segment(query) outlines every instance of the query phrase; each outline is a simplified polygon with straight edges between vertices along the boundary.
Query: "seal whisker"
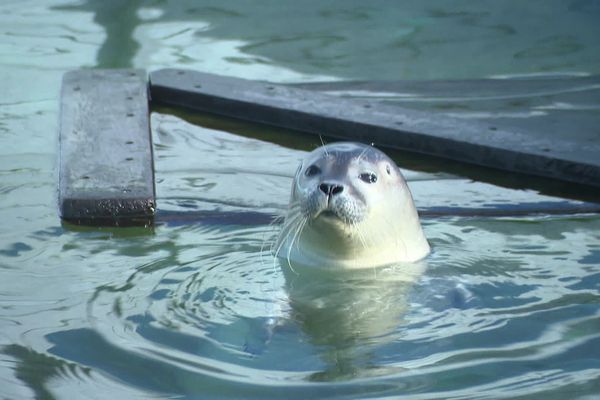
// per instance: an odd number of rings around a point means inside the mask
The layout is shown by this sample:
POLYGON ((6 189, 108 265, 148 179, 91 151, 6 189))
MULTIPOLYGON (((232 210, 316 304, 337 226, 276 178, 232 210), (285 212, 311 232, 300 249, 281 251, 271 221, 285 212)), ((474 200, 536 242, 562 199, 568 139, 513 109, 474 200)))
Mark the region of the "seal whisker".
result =
MULTIPOLYGON (((275 246, 277 247, 274 253, 275 255, 273 264, 275 269, 276 263, 276 258, 279 254, 291 235, 295 231, 297 232, 298 228, 303 222, 303 216, 297 216, 294 218, 286 220, 286 222, 278 239, 275 246)), ((289 252, 292 247, 293 242, 295 238, 292 238, 292 242, 289 246, 287 258, 288 264, 291 270, 296 273, 291 265, 289 252)))
POLYGON ((374 235, 383 235, 384 233, 380 231, 370 232, 370 234, 365 232, 363 227, 357 224, 357 234, 361 236, 359 236, 365 250, 371 249, 372 248, 376 248, 376 244, 380 239, 374 235))
POLYGON ((324 154, 327 156, 329 156, 329 154, 326 146, 324 142, 323 138, 321 134, 318 135, 323 149, 324 149, 324 154))
POLYGON ((287 218, 282 226, 278 237, 271 247, 271 251, 277 256, 281 247, 286 240, 290 233, 290 231, 293 226, 296 220, 294 219, 287 218))
POLYGON ((355 222, 352 222, 352 225, 357 236, 362 245, 364 250, 367 250, 368 248, 365 237, 364 236, 360 226, 355 222))
POLYGON ((291 264, 291 253, 294 246, 294 242, 296 242, 296 247, 299 251, 299 240, 303 230, 306 224, 308 219, 307 218, 303 218, 298 225, 294 235, 289 246, 287 254, 287 260, 289 268, 295 273, 297 272, 294 269, 291 264))
POLYGON ((368 246, 364 237, 359 227, 355 224, 354 223, 354 228, 357 236, 363 248, 363 250, 367 250, 368 248, 368 246))
POLYGON ((296 216, 295 218, 287 219, 284 225, 281 230, 279 237, 273 246, 278 248, 275 252, 276 257, 278 255, 281 248, 285 242, 289 237, 291 235, 292 231, 296 230, 297 227, 303 218, 302 216, 296 216))
POLYGON ((299 240, 302 233, 307 223, 308 219, 307 220, 306 218, 301 221, 300 222, 297 231, 297 236, 296 234, 292 242, 292 246, 295 238, 296 244, 296 249, 299 250, 300 250, 299 244, 300 240, 299 240))
POLYGON ((299 205, 296 203, 291 205, 288 215, 285 220, 281 228, 279 237, 275 243, 275 246, 279 248, 276 253, 277 256, 282 244, 289 238, 293 231, 297 230, 299 226, 303 221, 307 219, 302 213, 297 211, 300 209, 299 205))
POLYGON ((358 156, 357 158, 357 162, 361 162, 360 161, 362 157, 369 149, 369 147, 365 147, 362 151, 358 156))
MULTIPOLYGON (((285 217, 281 215, 276 217, 269 223, 267 231, 274 231, 277 224, 281 222, 285 223, 285 217)), ((261 265, 264 265, 264 251, 267 243, 267 239, 265 238, 266 232, 263 235, 263 239, 261 244, 260 255, 260 259, 261 265)), ((272 253, 275 243, 277 243, 277 239, 270 241, 269 247, 269 251, 272 253)))
POLYGON ((267 240, 266 235, 270 232, 275 232, 275 226, 281 222, 284 224, 286 220, 284 215, 279 215, 274 217, 263 234, 262 237, 262 241, 260 251, 260 265, 266 265, 264 257, 267 244, 269 245, 269 253, 273 254, 273 264, 275 268, 276 260, 277 255, 273 253, 273 249, 278 241, 279 236, 273 240, 267 240))

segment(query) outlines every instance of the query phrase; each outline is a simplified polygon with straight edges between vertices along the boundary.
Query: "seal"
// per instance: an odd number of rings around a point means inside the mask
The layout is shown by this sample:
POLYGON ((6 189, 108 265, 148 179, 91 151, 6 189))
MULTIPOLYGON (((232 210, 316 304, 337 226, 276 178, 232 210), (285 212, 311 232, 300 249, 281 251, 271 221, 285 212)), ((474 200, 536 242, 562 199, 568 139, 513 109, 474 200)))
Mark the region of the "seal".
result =
POLYGON ((291 263, 313 267, 332 268, 367 268, 421 260, 431 251, 424 235, 413 199, 407 184, 398 167, 387 155, 373 147, 358 143, 340 142, 319 147, 307 155, 298 168, 293 181, 289 205, 282 228, 274 247, 275 254, 291 263))

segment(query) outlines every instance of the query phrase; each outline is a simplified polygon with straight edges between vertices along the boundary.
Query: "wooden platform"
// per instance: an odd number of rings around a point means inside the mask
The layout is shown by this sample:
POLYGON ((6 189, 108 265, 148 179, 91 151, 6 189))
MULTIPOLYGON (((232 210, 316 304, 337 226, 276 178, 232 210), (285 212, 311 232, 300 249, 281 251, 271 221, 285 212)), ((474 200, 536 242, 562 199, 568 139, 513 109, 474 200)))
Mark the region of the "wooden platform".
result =
POLYGON ((149 110, 146 73, 139 70, 75 70, 64 74, 61 96, 60 133, 59 204, 61 217, 66 221, 78 224, 105 225, 135 225, 152 223, 156 207, 155 198, 152 146, 149 125, 149 110))
MULTIPOLYGON (((588 119, 586 132, 562 132, 567 128, 548 117, 540 127, 531 121, 524 125, 516 120, 472 120, 443 115, 439 112, 412 109, 371 98, 347 98, 322 93, 318 91, 347 91, 364 93, 367 88, 379 92, 400 92, 401 88, 387 85, 377 88, 371 84, 333 83, 305 85, 301 88, 220 76, 192 71, 168 69, 150 73, 150 89, 153 102, 291 129, 296 131, 374 143, 381 147, 396 148, 508 171, 530 174, 585 185, 595 193, 600 187, 600 140, 596 140, 595 119, 588 119), (542 131, 546 128, 555 128, 551 134, 542 131)), ((78 70, 65 73, 61 95, 59 201, 61 218, 70 223, 98 226, 150 225, 154 223, 156 207, 153 152, 150 131, 148 82, 144 70, 78 70)), ((424 216, 489 216, 553 214, 599 213, 600 204, 562 199, 517 199, 514 192, 497 204, 483 196, 480 200, 485 206, 470 204, 419 204, 419 211, 424 216)), ((202 206, 192 211, 170 210, 168 204, 156 218, 159 223, 255 224, 270 223, 276 214, 269 212, 249 212, 242 210, 214 210, 202 206)), ((420 198, 430 198, 428 192, 436 193, 444 185, 434 179, 429 185, 413 184, 420 198)), ((475 89, 497 93, 508 88, 503 82, 478 82, 475 89)), ((441 88, 421 87, 419 91, 432 90, 434 95, 457 92, 457 82, 446 83, 441 88)), ((561 82, 518 83, 521 92, 530 86, 541 90, 561 82)), ((584 88, 598 88, 598 82, 591 78, 578 83, 584 88)), ((458 194, 461 189, 452 185, 441 191, 458 194)), ((575 130, 580 119, 572 119, 575 130)), ((559 92, 571 93, 568 87, 559 92)))
POLYGON ((570 139, 567 131, 561 138, 529 134, 524 130, 494 126, 478 121, 471 121, 364 100, 346 99, 303 89, 185 70, 167 69, 150 73, 152 99, 157 103, 191 109, 304 132, 366 142, 372 142, 381 147, 390 147, 503 170, 541 176, 600 188, 600 140, 584 145, 570 139))

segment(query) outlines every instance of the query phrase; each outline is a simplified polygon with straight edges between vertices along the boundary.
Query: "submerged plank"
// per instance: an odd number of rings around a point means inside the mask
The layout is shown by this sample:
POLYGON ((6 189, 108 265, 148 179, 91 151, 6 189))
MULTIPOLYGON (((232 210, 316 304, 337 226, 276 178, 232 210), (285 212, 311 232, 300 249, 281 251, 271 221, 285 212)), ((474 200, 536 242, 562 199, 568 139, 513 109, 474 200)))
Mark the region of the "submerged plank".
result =
POLYGON ((600 141, 581 143, 570 139, 567 131, 560 138, 529 134, 527 130, 516 128, 502 128, 482 122, 449 117, 430 112, 414 110, 367 100, 347 99, 296 88, 184 70, 166 69, 150 74, 152 99, 158 103, 188 108, 310 133, 366 142, 373 142, 380 146, 401 149, 494 168, 600 187, 600 141))
MULTIPOLYGON (((566 216, 600 213, 600 204, 587 202, 577 202, 565 200, 553 202, 536 202, 499 205, 491 205, 487 207, 466 207, 446 206, 418 208, 419 216, 423 219, 446 217, 520 217, 547 216, 551 215, 566 216)), ((216 225, 254 226, 261 225, 275 225, 283 222, 283 215, 259 211, 209 211, 204 210, 176 211, 167 210, 158 212, 156 218, 156 225, 180 226, 193 224, 216 225)))
POLYGON ((155 210, 154 171, 150 131, 147 83, 144 71, 136 70, 78 70, 67 72, 63 78, 61 97, 60 132, 59 202, 61 217, 68 222, 95 225, 134 225, 151 223, 155 210))

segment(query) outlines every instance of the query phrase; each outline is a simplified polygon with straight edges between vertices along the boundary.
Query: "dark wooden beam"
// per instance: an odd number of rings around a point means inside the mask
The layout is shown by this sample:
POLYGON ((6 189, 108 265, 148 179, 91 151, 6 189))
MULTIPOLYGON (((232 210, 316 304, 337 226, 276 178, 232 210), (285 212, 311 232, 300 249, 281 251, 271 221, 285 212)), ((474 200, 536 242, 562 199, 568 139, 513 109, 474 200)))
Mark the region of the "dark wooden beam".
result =
POLYGON ((156 207, 152 148, 149 124, 149 109, 146 73, 139 70, 77 70, 66 73, 63 79, 61 97, 60 130, 59 203, 61 217, 66 221, 77 224, 96 225, 135 225, 152 223, 156 207))
POLYGON ((150 73, 152 100, 160 104, 182 107, 290 129, 313 134, 318 134, 365 142, 373 142, 379 146, 401 149, 503 170, 553 178, 559 180, 600 187, 600 140, 583 146, 576 141, 570 141, 568 131, 561 138, 529 134, 526 130, 515 128, 501 128, 481 122, 449 117, 365 100, 347 99, 297 88, 185 70, 165 69, 150 73))

